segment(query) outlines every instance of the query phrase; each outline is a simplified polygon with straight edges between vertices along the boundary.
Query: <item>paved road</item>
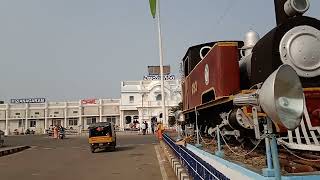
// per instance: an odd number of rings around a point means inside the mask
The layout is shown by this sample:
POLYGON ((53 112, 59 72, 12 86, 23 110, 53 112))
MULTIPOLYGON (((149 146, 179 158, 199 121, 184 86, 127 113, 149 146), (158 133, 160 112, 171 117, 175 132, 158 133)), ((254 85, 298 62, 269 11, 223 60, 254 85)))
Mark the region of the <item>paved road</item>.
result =
POLYGON ((64 180, 72 179, 79 180, 102 179, 119 179, 160 180, 162 177, 155 149, 155 145, 157 141, 154 136, 150 135, 145 136, 132 134, 128 135, 117 135, 118 146, 116 152, 105 152, 91 153, 87 141, 87 137, 72 137, 62 140, 57 140, 49 138, 45 136, 23 136, 7 137, 6 142, 11 145, 29 145, 33 148, 18 153, 2 157, 0 157, 0 180, 19 180, 23 179, 42 180, 50 180, 59 177, 64 180))

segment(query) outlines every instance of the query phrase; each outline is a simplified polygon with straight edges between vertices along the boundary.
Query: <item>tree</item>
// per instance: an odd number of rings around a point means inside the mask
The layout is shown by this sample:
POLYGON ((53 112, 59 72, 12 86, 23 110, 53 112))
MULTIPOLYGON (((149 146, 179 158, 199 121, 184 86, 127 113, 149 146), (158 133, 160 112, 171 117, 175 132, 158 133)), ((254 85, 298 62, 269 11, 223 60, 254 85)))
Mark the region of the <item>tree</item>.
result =
MULTIPOLYGON (((171 113, 175 114, 178 112, 176 111, 181 111, 183 107, 183 105, 181 101, 178 105, 179 106, 171 107, 170 109, 171 113)), ((170 116, 168 120, 169 126, 174 126, 177 122, 176 118, 174 117, 176 116, 170 116)))

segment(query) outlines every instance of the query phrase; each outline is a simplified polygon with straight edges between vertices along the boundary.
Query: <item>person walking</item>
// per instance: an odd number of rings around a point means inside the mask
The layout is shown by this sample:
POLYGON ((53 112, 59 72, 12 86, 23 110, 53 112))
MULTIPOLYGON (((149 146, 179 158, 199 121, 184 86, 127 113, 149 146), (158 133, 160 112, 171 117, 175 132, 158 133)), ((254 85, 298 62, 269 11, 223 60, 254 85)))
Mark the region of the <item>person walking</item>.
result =
POLYGON ((148 124, 145 120, 146 128, 146 134, 148 134, 148 124))
POLYGON ((146 124, 143 122, 142 121, 140 128, 141 126, 142 134, 145 135, 146 133, 146 124))
POLYGON ((154 129, 155 123, 151 121, 151 129, 153 135, 154 133, 154 129))
POLYGON ((58 127, 56 126, 54 126, 53 131, 53 138, 58 139, 58 127))
POLYGON ((159 122, 157 126, 157 136, 159 140, 162 140, 163 136, 162 138, 162 134, 164 130, 164 128, 162 122, 159 122))
POLYGON ((65 129, 61 126, 60 125, 59 132, 59 139, 64 139, 65 135, 65 129))

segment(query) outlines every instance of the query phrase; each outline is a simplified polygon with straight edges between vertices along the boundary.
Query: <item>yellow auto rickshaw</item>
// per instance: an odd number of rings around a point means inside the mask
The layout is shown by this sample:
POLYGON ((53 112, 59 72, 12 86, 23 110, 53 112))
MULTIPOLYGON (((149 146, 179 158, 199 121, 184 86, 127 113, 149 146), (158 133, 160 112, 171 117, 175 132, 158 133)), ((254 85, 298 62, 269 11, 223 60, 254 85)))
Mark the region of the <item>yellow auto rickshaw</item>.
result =
POLYGON ((97 123, 94 123, 89 126, 89 141, 91 152, 94 153, 96 149, 103 149, 107 150, 108 148, 112 148, 110 149, 115 150, 116 146, 116 136, 115 129, 113 123, 109 122, 101 122, 97 123))

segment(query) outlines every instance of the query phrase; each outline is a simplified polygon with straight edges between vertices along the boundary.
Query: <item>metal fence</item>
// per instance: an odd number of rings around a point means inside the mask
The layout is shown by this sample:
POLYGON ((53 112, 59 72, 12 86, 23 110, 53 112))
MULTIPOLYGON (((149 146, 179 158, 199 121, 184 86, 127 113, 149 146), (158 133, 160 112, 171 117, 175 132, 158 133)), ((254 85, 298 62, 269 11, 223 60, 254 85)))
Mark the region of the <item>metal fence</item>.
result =
POLYGON ((187 169, 188 173, 193 179, 198 180, 217 180, 215 179, 222 180, 226 180, 230 179, 228 178, 220 172, 197 156, 183 146, 178 145, 166 134, 164 134, 163 137, 164 142, 170 147, 180 161, 181 164, 187 169))

